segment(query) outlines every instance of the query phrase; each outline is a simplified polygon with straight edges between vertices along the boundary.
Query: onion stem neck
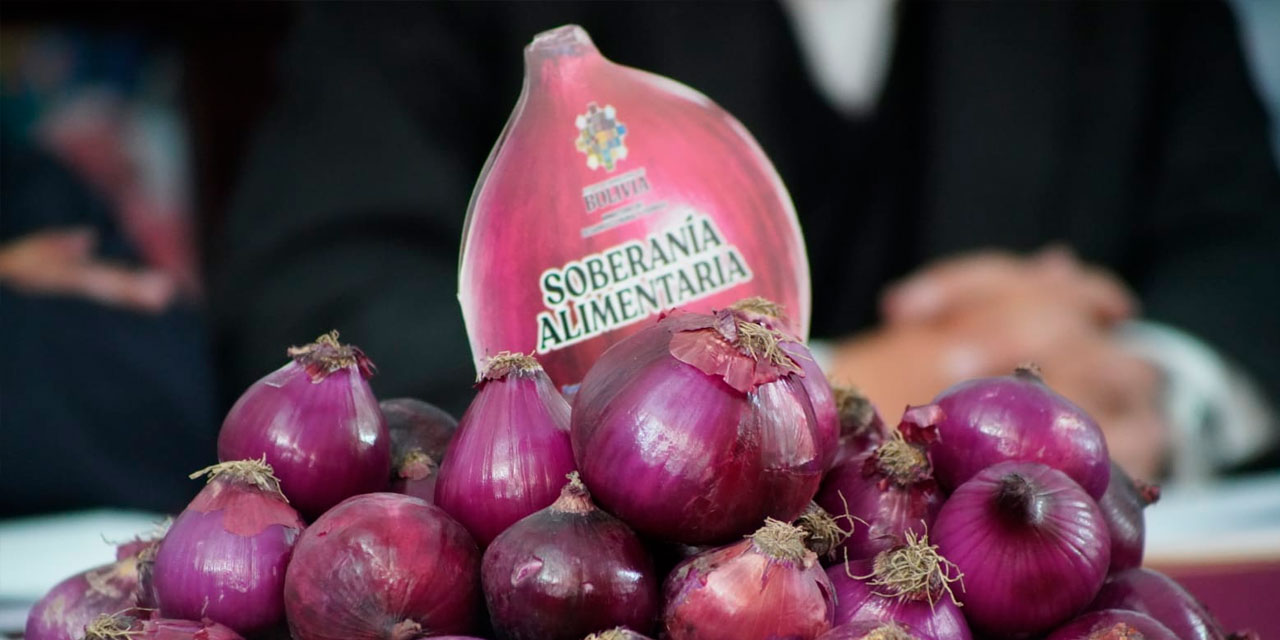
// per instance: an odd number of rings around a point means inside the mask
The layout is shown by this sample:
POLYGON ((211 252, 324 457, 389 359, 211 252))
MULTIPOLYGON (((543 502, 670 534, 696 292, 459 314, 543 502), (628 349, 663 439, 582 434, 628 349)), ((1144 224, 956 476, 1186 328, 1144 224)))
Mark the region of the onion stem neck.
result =
POLYGON ((414 448, 405 454, 401 462, 397 467, 398 477, 408 480, 421 480, 428 477, 437 470, 438 465, 429 455, 419 448, 414 448))
POLYGON ((84 639, 89 640, 116 640, 130 638, 132 626, 137 622, 135 618, 121 614, 102 614, 85 626, 85 632, 84 639))
POLYGON ((542 367, 534 357, 521 353, 502 351, 488 360, 479 377, 478 381, 495 380, 503 379, 513 375, 520 376, 529 376, 537 372, 542 371, 542 367))
POLYGON ((1030 524, 1038 524, 1044 516, 1034 485, 1025 477, 1018 473, 1009 473, 1001 479, 995 495, 995 501, 998 511, 1007 518, 1016 522, 1030 524))
POLYGON ((207 475, 207 482, 211 483, 219 479, 255 487, 264 492, 277 495, 287 503, 287 499, 281 491, 279 479, 274 475, 272 467, 265 462, 265 454, 261 460, 248 459, 223 462, 205 468, 188 475, 192 480, 207 475))
POLYGON ((776 560, 795 562, 802 561, 808 551, 804 545, 807 533, 802 528, 771 518, 766 518, 765 525, 749 536, 759 551, 776 560))
POLYGON ((1086 640, 1142 640, 1146 637, 1139 630, 1123 622, 1119 622, 1110 626, 1093 632, 1088 636, 1086 640))
POLYGON ((872 426, 875 414, 875 410, 870 400, 857 388, 832 384, 832 389, 837 409, 838 417, 842 435, 860 435, 872 426))
POLYGON ((352 345, 344 345, 338 342, 339 332, 334 330, 318 337, 315 342, 299 347, 290 347, 286 354, 306 370, 313 382, 321 382, 329 375, 344 368, 355 367, 365 379, 370 378, 376 371, 376 367, 368 357, 359 348, 352 345))
POLYGON ((551 509, 564 513, 585 514, 595 510, 589 491, 581 480, 578 471, 567 474, 568 481, 562 490, 557 500, 551 505, 551 509))
POLYGON ((781 319, 784 314, 784 310, 782 306, 763 297, 756 296, 739 300, 728 307, 732 310, 747 312, 773 319, 781 319))
POLYGON ((1033 362, 1027 362, 1017 366, 1014 371, 1013 376, 1019 379, 1032 382, 1043 383, 1043 376, 1041 370, 1037 364, 1033 362))
POLYGON ((410 619, 406 619, 401 621, 392 627, 390 631, 389 640, 410 640, 420 637, 423 631, 420 624, 410 619))
POLYGON ((820 506, 811 501, 804 513, 796 521, 796 525, 806 533, 805 546, 819 556, 824 556, 850 535, 842 530, 834 517, 820 506))
POLYGON ((795 372, 801 372, 799 365, 781 348, 780 343, 786 338, 779 332, 754 322, 743 320, 738 320, 736 325, 737 335, 734 345, 743 353, 757 361, 765 361, 784 370, 795 372))
POLYGON ((907 486, 929 476, 930 468, 929 462, 922 448, 907 442, 900 431, 894 431, 891 437, 877 448, 874 455, 879 472, 895 481, 901 486, 907 486))
POLYGON ((863 640, 917 640, 906 629, 893 622, 889 622, 872 630, 863 636, 863 640))

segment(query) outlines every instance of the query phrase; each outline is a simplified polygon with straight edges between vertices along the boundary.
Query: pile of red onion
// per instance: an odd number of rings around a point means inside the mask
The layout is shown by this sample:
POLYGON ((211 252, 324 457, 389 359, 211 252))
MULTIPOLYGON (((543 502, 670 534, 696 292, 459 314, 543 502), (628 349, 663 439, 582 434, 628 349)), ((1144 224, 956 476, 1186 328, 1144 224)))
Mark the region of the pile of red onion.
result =
POLYGON ((1094 420, 1024 367, 1011 376, 967 381, 906 412, 895 429, 887 429, 867 397, 829 384, 802 343, 785 332, 776 307, 754 299, 711 314, 672 312, 609 349, 588 373, 570 406, 532 355, 501 353, 488 360, 462 421, 419 399, 376 400, 366 381, 373 365, 361 351, 327 334, 310 346, 289 349, 290 362, 246 391, 224 423, 219 455, 243 454, 191 475, 209 479, 161 540, 122 545, 117 562, 66 579, 33 608, 25 636, 33 640, 140 637, 161 640, 291 636, 296 640, 413 640, 420 638, 577 640, 684 639, 966 640, 973 638, 1224 640, 1230 637, 1206 609, 1170 578, 1141 566, 1145 508, 1159 489, 1131 479, 1111 461, 1094 420))

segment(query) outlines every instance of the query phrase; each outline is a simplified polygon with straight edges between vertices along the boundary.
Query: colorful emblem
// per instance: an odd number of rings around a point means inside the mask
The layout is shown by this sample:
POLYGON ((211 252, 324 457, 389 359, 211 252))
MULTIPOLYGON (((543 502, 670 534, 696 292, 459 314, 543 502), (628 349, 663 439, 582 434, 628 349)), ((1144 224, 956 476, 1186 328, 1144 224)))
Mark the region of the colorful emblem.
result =
POLYGON ((602 167, 611 173, 616 167, 616 162, 627 157, 628 150, 623 140, 628 130, 624 124, 616 120, 616 111, 612 105, 606 105, 602 110, 596 103, 592 102, 587 105, 587 112, 576 117, 575 124, 579 132, 575 142, 576 148, 587 155, 587 166, 592 170, 602 167))

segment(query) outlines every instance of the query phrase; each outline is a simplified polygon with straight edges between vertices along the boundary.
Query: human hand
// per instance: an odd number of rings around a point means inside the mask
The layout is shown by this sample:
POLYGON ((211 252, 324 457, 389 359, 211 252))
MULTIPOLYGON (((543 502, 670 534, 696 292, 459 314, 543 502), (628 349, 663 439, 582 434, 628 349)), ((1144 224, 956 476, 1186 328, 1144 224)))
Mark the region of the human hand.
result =
POLYGON ((950 260, 923 270, 885 298, 886 315, 893 315, 882 327, 842 342, 833 353, 832 377, 861 386, 891 420, 908 404, 923 404, 950 385, 970 378, 1009 374, 1015 366, 1030 361, 1040 365, 1048 385, 1075 402, 1096 419, 1106 433, 1113 458, 1136 477, 1155 479, 1169 442, 1159 408, 1160 379, 1155 367, 1123 350, 1111 335, 1110 326, 1132 314, 1137 305, 1119 282, 1102 271, 1082 265, 1067 253, 1054 250, 1028 258, 992 253, 976 254, 950 260))
POLYGON ((1059 245, 1051 245, 1034 254, 1023 256, 1001 251, 980 251, 942 260, 927 266, 886 290, 880 302, 883 320, 888 324, 937 321, 947 316, 1003 299, 1050 294, 1060 303, 1067 304, 1103 326, 1111 326, 1136 314, 1138 305, 1134 296, 1120 280, 1105 270, 1081 263, 1070 249, 1059 245))
POLYGON ((93 230, 85 228, 64 228, 35 232, 11 241, 0 247, 0 281, 17 290, 37 295, 55 295, 83 297, 106 305, 151 313, 163 311, 172 301, 176 292, 175 284, 168 276, 157 270, 131 268, 98 259, 93 254, 98 239, 93 230))

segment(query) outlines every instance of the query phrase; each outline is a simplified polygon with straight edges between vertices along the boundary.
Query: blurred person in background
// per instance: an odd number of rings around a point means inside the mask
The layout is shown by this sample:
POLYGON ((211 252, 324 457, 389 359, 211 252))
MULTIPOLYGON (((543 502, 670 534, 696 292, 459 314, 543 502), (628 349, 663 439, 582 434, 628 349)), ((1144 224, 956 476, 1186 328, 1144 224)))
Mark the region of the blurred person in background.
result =
POLYGON ((176 105, 176 66, 172 48, 130 31, 84 30, 8 23, 4 26, 0 78, 0 354, 0 516, 108 505, 174 511, 191 497, 185 474, 210 462, 216 425, 215 381, 210 364, 206 326, 195 303, 201 291, 192 244, 183 124, 176 105))
POLYGON ((891 0, 791 0, 778 4, 662 3, 304 5, 282 59, 278 102, 259 130, 219 241, 213 292, 229 389, 241 389, 278 365, 282 348, 337 326, 380 365, 374 388, 384 397, 413 394, 459 413, 470 399, 471 361, 455 295, 458 245, 469 194, 521 88, 522 48, 536 33, 569 22, 582 24, 609 59, 675 78, 705 93, 743 121, 772 159, 794 198, 808 244, 814 284, 814 333, 833 377, 860 385, 890 419, 962 378, 1007 374, 1019 362, 1038 361, 1049 383, 1099 419, 1116 460, 1138 477, 1198 480, 1220 472, 1274 465, 1278 429, 1272 407, 1280 394, 1280 301, 1270 292, 1280 281, 1280 181, 1267 144, 1267 120, 1248 78, 1232 14, 1222 3, 898 3, 891 0))

